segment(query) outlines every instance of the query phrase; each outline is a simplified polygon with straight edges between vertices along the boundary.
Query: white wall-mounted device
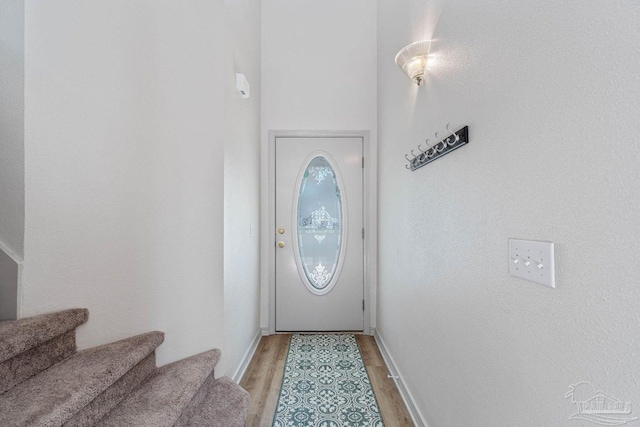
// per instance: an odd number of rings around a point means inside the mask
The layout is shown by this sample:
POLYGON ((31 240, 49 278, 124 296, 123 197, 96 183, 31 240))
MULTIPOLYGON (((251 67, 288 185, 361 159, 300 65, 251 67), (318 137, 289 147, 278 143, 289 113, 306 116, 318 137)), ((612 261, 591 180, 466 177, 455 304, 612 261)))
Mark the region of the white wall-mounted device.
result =
POLYGON ((556 287, 555 278, 554 244, 550 242, 544 242, 513 239, 509 239, 510 275, 554 288, 556 287))
POLYGON ((240 73, 236 73, 236 85, 237 89, 241 95, 245 99, 250 97, 250 88, 249 83, 246 78, 245 75, 240 73))

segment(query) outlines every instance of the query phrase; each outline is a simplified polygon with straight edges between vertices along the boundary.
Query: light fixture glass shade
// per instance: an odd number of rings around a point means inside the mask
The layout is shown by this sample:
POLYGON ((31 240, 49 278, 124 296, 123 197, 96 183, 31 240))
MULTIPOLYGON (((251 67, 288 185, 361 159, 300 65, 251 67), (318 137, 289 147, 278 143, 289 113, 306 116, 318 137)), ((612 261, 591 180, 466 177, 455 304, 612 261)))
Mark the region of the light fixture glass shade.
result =
POLYGON ((395 58, 396 63, 407 75, 412 81, 418 85, 421 85, 424 80, 424 75, 427 63, 430 45, 430 41, 421 41, 410 44, 399 51, 395 58))

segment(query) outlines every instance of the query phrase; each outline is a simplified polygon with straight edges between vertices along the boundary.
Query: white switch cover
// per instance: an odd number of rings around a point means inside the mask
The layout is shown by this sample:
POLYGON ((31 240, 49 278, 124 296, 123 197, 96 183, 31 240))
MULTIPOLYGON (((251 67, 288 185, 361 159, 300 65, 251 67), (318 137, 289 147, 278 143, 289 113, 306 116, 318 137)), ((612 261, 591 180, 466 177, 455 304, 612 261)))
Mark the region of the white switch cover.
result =
POLYGON ((513 239, 509 239, 509 253, 510 275, 555 288, 555 275, 554 244, 549 242, 532 241, 513 239))

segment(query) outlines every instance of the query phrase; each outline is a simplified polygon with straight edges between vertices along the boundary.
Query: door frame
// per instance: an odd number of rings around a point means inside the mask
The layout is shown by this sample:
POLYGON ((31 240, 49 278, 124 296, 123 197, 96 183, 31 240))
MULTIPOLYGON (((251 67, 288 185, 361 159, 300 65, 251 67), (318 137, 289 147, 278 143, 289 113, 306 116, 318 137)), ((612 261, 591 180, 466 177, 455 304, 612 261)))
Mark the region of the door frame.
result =
POLYGON ((364 250, 364 282, 363 297, 365 301, 363 333, 369 335, 374 333, 376 315, 377 287, 377 149, 371 141, 370 132, 364 130, 346 131, 326 130, 269 130, 268 135, 267 150, 262 150, 261 222, 261 326, 263 335, 275 335, 275 234, 276 230, 275 217, 275 146, 277 138, 362 138, 364 164, 363 173, 363 225, 365 229, 364 250))

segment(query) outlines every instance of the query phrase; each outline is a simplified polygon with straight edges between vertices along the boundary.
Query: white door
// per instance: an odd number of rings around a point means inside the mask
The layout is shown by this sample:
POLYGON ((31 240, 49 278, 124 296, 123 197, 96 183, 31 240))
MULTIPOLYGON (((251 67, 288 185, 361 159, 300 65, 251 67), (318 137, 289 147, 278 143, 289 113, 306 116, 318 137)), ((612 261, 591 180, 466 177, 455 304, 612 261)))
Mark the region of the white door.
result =
POLYGON ((363 138, 276 138, 275 148, 276 182, 275 230, 276 258, 276 331, 363 331, 363 255, 363 138))

